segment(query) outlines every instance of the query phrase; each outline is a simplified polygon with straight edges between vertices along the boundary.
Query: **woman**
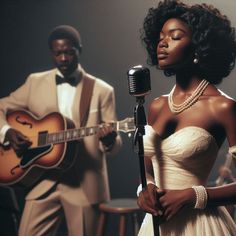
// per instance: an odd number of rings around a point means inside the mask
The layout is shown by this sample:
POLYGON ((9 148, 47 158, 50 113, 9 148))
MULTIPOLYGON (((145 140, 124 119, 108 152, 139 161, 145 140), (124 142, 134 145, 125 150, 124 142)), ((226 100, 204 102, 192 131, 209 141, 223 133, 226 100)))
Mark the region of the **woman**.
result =
MULTIPOLYGON (((165 0, 159 3, 158 7, 150 9, 144 21, 144 27, 142 38, 148 52, 149 62, 165 72, 166 77, 175 75, 176 84, 169 94, 157 98, 151 103, 148 116, 149 126, 144 140, 145 150, 145 157, 148 186, 139 193, 138 204, 145 211, 159 217, 161 221, 160 228, 161 235, 196 235, 213 236, 236 235, 236 226, 223 205, 230 203, 236 203, 236 183, 214 188, 206 188, 207 178, 212 168, 219 149, 226 137, 227 138, 234 163, 236 165, 236 102, 221 91, 216 88, 214 84, 219 84, 224 77, 228 76, 234 66, 236 53, 236 45, 234 31, 227 17, 221 14, 219 10, 205 4, 189 6, 178 1, 165 0)), ((147 213, 138 236, 153 236, 152 216, 147 213)))

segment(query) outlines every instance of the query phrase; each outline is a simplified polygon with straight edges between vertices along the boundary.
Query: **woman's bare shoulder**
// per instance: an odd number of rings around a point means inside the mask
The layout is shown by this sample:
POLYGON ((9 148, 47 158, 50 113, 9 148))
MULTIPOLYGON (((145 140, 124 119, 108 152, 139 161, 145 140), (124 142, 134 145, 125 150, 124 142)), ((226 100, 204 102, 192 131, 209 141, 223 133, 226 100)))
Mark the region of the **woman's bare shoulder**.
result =
POLYGON ((154 110, 158 109, 158 110, 162 108, 165 104, 167 101, 168 97, 166 95, 162 95, 162 96, 156 98, 151 102, 149 107, 151 108, 149 109, 154 109, 154 110))
POLYGON ((212 96, 209 100, 211 108, 222 122, 225 122, 228 118, 231 119, 236 119, 236 101, 232 98, 220 90, 218 90, 219 92, 219 94, 215 96, 212 96))
POLYGON ((162 95, 162 96, 155 98, 150 104, 148 114, 148 118, 149 124, 152 124, 154 120, 156 120, 161 111, 166 104, 167 104, 168 100, 168 96, 166 95, 162 95))
POLYGON ((231 97, 227 95, 227 94, 220 90, 219 91, 218 89, 219 93, 217 96, 213 96, 211 99, 211 100, 216 107, 219 111, 223 111, 227 112, 225 111, 231 112, 233 108, 234 109, 236 105, 236 101, 231 97))

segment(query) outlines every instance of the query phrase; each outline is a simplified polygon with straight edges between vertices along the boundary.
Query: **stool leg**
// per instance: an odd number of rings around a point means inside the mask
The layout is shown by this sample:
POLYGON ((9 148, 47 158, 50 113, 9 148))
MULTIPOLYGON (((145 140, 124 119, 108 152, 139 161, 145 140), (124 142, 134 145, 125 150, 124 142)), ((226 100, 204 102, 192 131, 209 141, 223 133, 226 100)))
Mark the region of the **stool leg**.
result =
POLYGON ((15 235, 17 235, 18 234, 19 222, 16 214, 14 213, 10 214, 12 215, 13 223, 14 223, 14 227, 15 235))
POLYGON ((123 214, 120 215, 119 228, 119 236, 125 236, 125 215, 123 214))
POLYGON ((106 222, 106 215, 103 211, 100 215, 99 219, 97 232, 96 236, 103 236, 104 234, 104 230, 106 222))
POLYGON ((137 236, 139 229, 139 225, 137 217, 137 213, 135 213, 132 215, 133 227, 134 232, 133 230, 134 233, 134 236, 137 236))

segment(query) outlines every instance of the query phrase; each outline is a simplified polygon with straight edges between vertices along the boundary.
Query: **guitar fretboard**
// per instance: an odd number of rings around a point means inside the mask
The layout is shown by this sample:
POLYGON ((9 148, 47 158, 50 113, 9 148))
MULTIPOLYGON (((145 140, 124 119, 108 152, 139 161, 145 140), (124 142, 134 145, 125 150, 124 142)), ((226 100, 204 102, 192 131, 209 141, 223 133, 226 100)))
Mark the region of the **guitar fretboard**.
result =
MULTIPOLYGON (((60 131, 53 133, 49 133, 46 131, 40 132, 38 138, 38 146, 42 146, 50 144, 55 144, 69 141, 78 140, 88 136, 91 136, 97 134, 98 130, 101 127, 98 125, 99 126, 88 127, 84 127, 76 129, 71 129, 60 131)), ((129 132, 134 130, 134 125, 132 117, 131 119, 126 122, 116 122, 110 123, 111 126, 114 131, 118 131, 129 132)))
POLYGON ((90 128, 86 128, 76 129, 64 131, 57 133, 52 133, 47 135, 47 144, 52 143, 59 143, 69 141, 77 140, 83 138, 87 136, 95 135, 97 132, 98 128, 96 127, 88 127, 90 128))

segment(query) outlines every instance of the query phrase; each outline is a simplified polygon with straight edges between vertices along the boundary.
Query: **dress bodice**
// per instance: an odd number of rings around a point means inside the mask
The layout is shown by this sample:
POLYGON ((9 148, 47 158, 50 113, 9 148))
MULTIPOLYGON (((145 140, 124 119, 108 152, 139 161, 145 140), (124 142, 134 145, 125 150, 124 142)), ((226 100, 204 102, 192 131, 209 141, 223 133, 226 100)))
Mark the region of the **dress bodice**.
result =
MULTIPOLYGON (((202 128, 194 126, 188 126, 177 131, 165 139, 161 139, 159 135, 148 125, 144 139, 144 149, 145 155, 150 156, 152 161, 155 180, 156 185, 161 188, 170 189, 181 189, 188 188, 194 185, 205 185, 217 155, 219 149, 213 136, 206 130, 202 128)), ((236 229, 236 225, 227 211, 224 207, 210 207, 203 210, 184 207, 176 213, 174 217, 167 221, 163 222, 160 226, 160 235, 167 236, 190 236, 220 236, 224 235, 231 236, 235 235, 236 229)), ((138 236, 154 236, 153 223, 151 214, 146 214, 139 232, 138 236)))
POLYGON ((210 172, 217 156, 217 153, 219 149, 214 138, 209 132, 202 128, 194 126, 188 126, 177 131, 165 139, 161 139, 159 135, 153 130, 151 126, 147 126, 146 133, 144 137, 144 147, 145 155, 151 156, 153 167, 156 185, 162 188, 173 189, 179 189, 193 186, 194 185, 205 185, 210 172))

